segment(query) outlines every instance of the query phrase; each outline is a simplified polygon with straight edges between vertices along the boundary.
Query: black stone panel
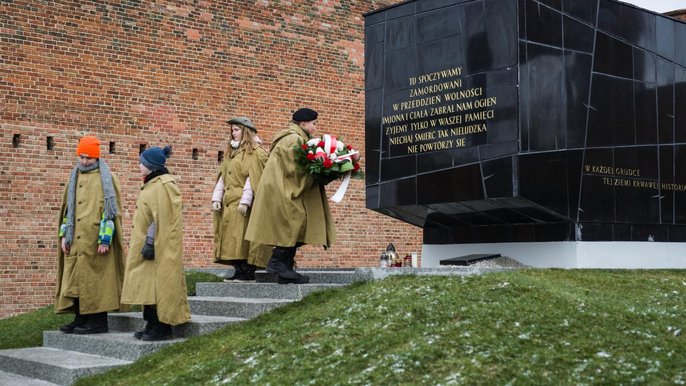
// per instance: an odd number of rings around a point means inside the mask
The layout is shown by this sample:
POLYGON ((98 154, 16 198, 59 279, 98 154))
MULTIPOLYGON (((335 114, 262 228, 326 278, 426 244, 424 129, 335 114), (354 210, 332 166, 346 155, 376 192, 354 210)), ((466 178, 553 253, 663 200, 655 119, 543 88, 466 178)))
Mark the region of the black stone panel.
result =
POLYGON ((414 177, 387 182, 379 184, 379 204, 381 208, 390 208, 408 205, 415 205, 417 202, 417 178, 414 177))
POLYGON ((686 23, 682 22, 675 22, 675 37, 674 39, 675 43, 675 47, 674 62, 682 67, 686 67, 686 44, 682 44, 686 39, 686 23))
POLYGON ((683 166, 683 160, 686 159, 686 145, 676 145, 674 148, 674 181, 676 186, 672 189, 674 197, 674 215, 676 224, 686 224, 686 167, 683 166), (678 163, 677 160, 681 160, 678 163))
POLYGON ((439 9, 451 6, 456 4, 456 0, 424 0, 416 2, 416 12, 419 13, 436 10, 439 9))
POLYGON ((506 70, 502 71, 495 71, 489 74, 487 84, 496 86, 487 88, 486 95, 497 98, 497 104, 496 119, 488 121, 487 144, 498 144, 518 141, 519 137, 518 124, 517 104, 518 100, 518 90, 515 82, 510 86, 510 81, 516 81, 516 79, 508 80, 509 76, 516 76, 516 71, 512 70, 506 70), (491 79, 499 75, 503 76, 498 79, 491 79))
POLYGON ((660 178, 661 184, 659 195, 661 210, 661 224, 675 224, 675 191, 672 189, 667 189, 661 185, 663 184, 667 184, 667 186, 672 186, 675 182, 675 160, 674 147, 670 145, 659 147, 659 156, 660 178))
POLYGON ((527 0, 518 0, 518 27, 519 25, 518 31, 518 35, 519 39, 526 40, 526 6, 527 0))
POLYGON ((637 46, 650 51, 655 52, 656 48, 656 37, 655 33, 656 25, 656 16, 652 13, 643 11, 633 7, 629 7, 613 0, 600 0, 599 8, 598 29, 620 38, 628 42, 632 45, 637 46))
POLYGON ((424 74, 442 70, 446 68, 461 66, 466 66, 465 59, 466 55, 463 54, 464 50, 459 39, 451 37, 420 44, 418 48, 423 54, 417 57, 417 72, 424 74))
POLYGON ((409 155, 411 156, 397 157, 383 160, 381 170, 381 182, 389 181, 411 176, 415 176, 417 173, 417 156, 413 155, 409 155))
POLYGON ((656 105, 657 97, 655 84, 653 84, 639 82, 634 83, 635 100, 634 105, 637 107, 634 112, 634 116, 636 127, 636 144, 658 144, 657 109, 656 105))
POLYGON ((656 21, 656 33, 659 38, 657 41, 656 53, 668 60, 673 61, 675 56, 675 26, 676 22, 669 18, 662 17, 658 17, 656 21))
POLYGON ((386 22, 386 33, 385 38, 386 46, 386 50, 391 51, 402 49, 406 49, 415 45, 416 43, 416 19, 412 17, 404 17, 386 22))
POLYGON ((526 20, 527 24, 526 35, 528 41, 562 48, 562 14, 550 8, 543 6, 538 2, 530 0, 526 2, 526 20))
POLYGON ((487 66, 488 70, 517 65, 517 25, 516 20, 517 0, 484 0, 485 18, 488 47, 491 59, 490 66, 487 66))
POLYGON ((515 14, 516 6, 516 0, 485 0, 468 2, 458 5, 459 20, 463 30, 463 47, 466 53, 466 72, 475 73, 507 66, 515 65, 517 61, 517 48, 516 44, 517 30, 515 14))
POLYGON ((477 162, 480 160, 480 153, 479 148, 475 147, 470 148, 465 148, 454 151, 451 154, 453 158, 454 165, 465 165, 477 162))
POLYGON ((519 42, 519 63, 520 90, 519 117, 520 139, 520 145, 521 151, 526 152, 530 150, 529 119, 529 103, 521 103, 521 101, 529 101, 529 72, 527 63, 528 61, 527 44, 523 42, 519 42))
POLYGON ((365 38, 365 56, 366 60, 365 71, 365 86, 367 90, 376 89, 383 87, 384 53, 384 34, 383 23, 366 29, 365 38))
MULTIPOLYGON (((385 13, 381 12, 377 12, 379 13, 370 13, 365 15, 365 35, 366 33, 367 28, 368 28, 375 25, 382 24, 385 22, 385 13)), ((365 37, 365 44, 367 43, 366 36, 365 37)))
POLYGON ((485 188, 485 198, 508 197, 513 197, 513 181, 516 176, 513 175, 513 157, 507 157, 500 159, 484 162, 482 164, 483 179, 485 188))
POLYGON ((380 189, 379 185, 371 185, 367 184, 365 189, 366 199, 366 207, 369 209, 375 209, 380 207, 380 189))
POLYGON ((640 147, 622 147, 614 149, 614 174, 618 177, 636 179, 643 181, 657 181, 659 178, 658 155, 658 150, 657 146, 644 146, 640 147))
POLYGON ((505 156, 512 155, 517 153, 518 146, 517 142, 506 142, 502 143, 484 146, 480 146, 479 149, 480 159, 485 160, 504 157, 505 156))
POLYGON ((416 13, 416 6, 417 2, 406 2, 408 3, 403 3, 388 9, 384 12, 385 16, 385 20, 388 22, 392 21, 395 19, 401 18, 413 15, 416 13))
POLYGON ((588 115, 588 98, 590 85, 592 56, 570 51, 565 51, 564 56, 565 73, 564 84, 563 104, 566 108, 566 140, 567 148, 577 148, 584 147, 586 136, 586 127, 588 115))
POLYGON ((547 6, 553 8, 558 11, 562 11, 562 0, 536 0, 542 4, 547 6))
POLYGON ((657 60, 657 109, 658 119, 659 143, 666 144, 674 142, 674 106, 675 94, 674 96, 675 65, 658 57, 657 60))
POLYGON ((556 152, 521 155, 519 159, 519 192, 520 196, 566 218, 572 218, 576 216, 576 207, 578 200, 579 178, 581 153, 577 151, 570 152, 556 152), (558 194, 549 194, 554 191, 558 194))
POLYGON ((675 142, 682 143, 686 143, 686 68, 676 67, 675 72, 675 83, 674 88, 675 92, 674 103, 675 108, 674 117, 675 142))
MULTIPOLYGON (((419 173, 423 173, 450 168, 455 166, 452 152, 431 152, 429 153, 418 154, 416 157, 417 171, 419 173)), ((473 149, 463 149, 457 150, 458 152, 465 151, 474 151, 477 149, 473 149)), ((476 154, 473 159, 478 159, 478 154, 476 154)))
POLYGON ((633 81, 599 74, 594 74, 592 81, 591 108, 589 112, 589 120, 586 145, 589 147, 604 146, 633 145, 635 141, 635 116, 633 90, 633 81))
POLYGON ((596 35, 596 43, 594 63, 594 71, 599 73, 621 77, 632 79, 634 74, 633 67, 633 50, 632 46, 616 38, 606 34, 598 32, 596 35))
POLYGON ((565 122, 563 112, 566 108, 563 101, 562 92, 564 81, 564 70, 563 51, 554 48, 532 44, 527 44, 527 64, 519 64, 527 67, 529 83, 527 87, 529 97, 527 101, 520 100, 520 104, 527 105, 529 121, 529 150, 537 151, 561 149, 566 147, 565 122))
POLYGON ((591 54, 593 52, 594 44, 595 32, 593 28, 586 24, 570 17, 564 16, 563 20, 564 32, 564 48, 591 54))
POLYGON ((585 22, 592 26, 596 26, 598 4, 598 0, 585 0, 581 1, 577 0, 563 0, 563 11, 567 14, 575 18, 585 22))
POLYGON ((655 54, 635 48, 633 49, 634 69, 634 79, 642 82, 655 83, 656 79, 656 71, 655 54))
POLYGON ((481 170, 478 164, 477 164, 426 174, 418 175, 416 178, 418 194, 417 193, 418 203, 424 205, 436 203, 469 201, 472 200, 480 200, 485 198, 483 188, 481 170))
POLYGON ((417 72, 417 50, 408 47, 407 49, 399 50, 392 52, 387 52, 384 67, 384 87, 389 90, 408 89, 408 78, 418 73, 417 72))
POLYGON ((461 31, 457 10, 457 7, 450 7, 441 9, 436 11, 419 14, 416 18, 416 39, 418 44, 432 41, 454 35, 459 35, 461 31))

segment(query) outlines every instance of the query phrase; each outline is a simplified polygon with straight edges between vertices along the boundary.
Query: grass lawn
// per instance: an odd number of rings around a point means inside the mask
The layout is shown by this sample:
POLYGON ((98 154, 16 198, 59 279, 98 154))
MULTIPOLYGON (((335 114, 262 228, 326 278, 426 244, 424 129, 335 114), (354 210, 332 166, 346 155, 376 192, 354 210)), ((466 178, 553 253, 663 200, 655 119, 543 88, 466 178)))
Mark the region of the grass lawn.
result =
MULTIPOLYGON (((42 346, 43 330, 57 330, 60 325, 68 323, 73 320, 73 314, 55 314, 53 306, 48 306, 35 311, 12 317, 0 320, 0 349, 5 349, 42 346)), ((216 275, 200 272, 186 272, 186 277, 187 291, 188 295, 195 295, 195 282, 200 282, 221 281, 222 279, 216 275)), ((140 306, 136 308, 140 311, 140 306)))
POLYGON ((396 277, 313 294, 301 301, 265 314, 254 320, 227 327, 210 335, 194 338, 144 358, 131 365, 79 381, 77 385, 211 385, 215 384, 304 385, 370 384, 375 385, 434 385, 643 384, 685 384, 686 377, 686 271, 667 271, 537 270, 531 269, 469 277, 396 277))

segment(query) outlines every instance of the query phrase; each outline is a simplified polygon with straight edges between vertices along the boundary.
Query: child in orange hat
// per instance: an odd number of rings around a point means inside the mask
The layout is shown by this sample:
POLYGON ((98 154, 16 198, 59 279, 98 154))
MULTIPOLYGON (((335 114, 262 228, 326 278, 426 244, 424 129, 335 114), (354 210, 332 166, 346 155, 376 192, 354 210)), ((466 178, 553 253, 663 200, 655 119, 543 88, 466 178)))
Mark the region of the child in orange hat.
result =
POLYGON ((63 333, 89 334, 108 332, 107 312, 120 309, 119 302, 123 280, 124 266, 123 240, 120 211, 120 192, 118 180, 111 172, 107 164, 100 157, 100 142, 96 137, 87 136, 80 139, 77 149, 78 163, 72 170, 63 198, 60 214, 61 224, 59 234, 60 247, 58 251, 57 286, 55 304, 55 313, 75 313, 74 322, 59 327, 63 333))

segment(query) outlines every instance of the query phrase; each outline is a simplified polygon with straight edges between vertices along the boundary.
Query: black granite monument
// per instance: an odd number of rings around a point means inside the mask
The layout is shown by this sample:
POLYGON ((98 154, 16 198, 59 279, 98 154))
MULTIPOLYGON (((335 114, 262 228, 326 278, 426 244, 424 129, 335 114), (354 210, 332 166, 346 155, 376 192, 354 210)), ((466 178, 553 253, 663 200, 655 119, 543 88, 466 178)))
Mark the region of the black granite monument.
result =
POLYGON ((367 207, 423 228, 426 244, 559 241, 686 241, 686 23, 612 0, 413 0, 365 15, 366 101, 366 176, 367 207))

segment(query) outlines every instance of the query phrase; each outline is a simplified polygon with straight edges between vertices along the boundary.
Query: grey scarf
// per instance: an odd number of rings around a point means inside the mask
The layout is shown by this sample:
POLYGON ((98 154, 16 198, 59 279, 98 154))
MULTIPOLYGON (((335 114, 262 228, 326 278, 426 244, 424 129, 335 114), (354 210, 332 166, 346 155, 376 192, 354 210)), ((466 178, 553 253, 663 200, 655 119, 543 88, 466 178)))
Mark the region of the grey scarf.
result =
POLYGON ((67 198, 67 211, 65 215, 67 219, 65 236, 67 244, 71 246, 74 236, 75 202, 76 198, 76 184, 79 172, 85 173, 99 168, 104 196, 104 207, 103 214, 105 220, 112 220, 118 215, 118 211, 116 203, 116 196, 113 184, 111 172, 105 161, 100 159, 92 165, 86 166, 82 166, 79 164, 72 169, 69 180, 67 198))

